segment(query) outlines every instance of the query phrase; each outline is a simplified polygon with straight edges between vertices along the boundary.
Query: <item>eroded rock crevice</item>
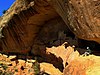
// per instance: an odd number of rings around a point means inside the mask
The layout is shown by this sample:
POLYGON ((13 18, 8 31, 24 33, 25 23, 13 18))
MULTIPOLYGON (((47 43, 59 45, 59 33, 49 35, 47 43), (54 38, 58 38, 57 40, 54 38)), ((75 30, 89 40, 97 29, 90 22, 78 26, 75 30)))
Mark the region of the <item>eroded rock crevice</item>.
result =
MULTIPOLYGON (((11 9, 8 10, 7 13, 5 13, 1 22, 1 25, 6 25, 3 29, 2 31, 3 33, 2 44, 3 52, 14 52, 25 53, 29 52, 31 48, 30 47, 32 46, 34 39, 37 35, 42 25, 46 23, 44 22, 54 18, 58 16, 58 15, 52 7, 47 3, 47 5, 41 5, 41 7, 38 1, 25 1, 23 2, 28 4, 26 5, 22 4, 19 6, 15 6, 19 3, 20 5, 21 1, 17 1, 13 4, 15 5, 12 5, 11 9), (11 12, 11 11, 15 11, 15 13, 12 12, 11 14, 13 15, 7 14, 11 12), (5 19, 4 17, 8 18, 7 17, 10 19, 5 19), (16 9, 20 7, 21 7, 21 9, 16 9), (15 9, 12 9, 13 8, 15 9)), ((40 1, 43 3, 41 4, 45 3, 45 1, 40 1)))
MULTIPOLYGON (((100 21, 98 20, 99 16, 99 13, 95 14, 95 11, 99 12, 98 11, 99 9, 99 5, 97 2, 93 3, 95 8, 92 9, 92 7, 87 9, 87 11, 89 11, 89 9, 91 9, 91 11, 86 14, 87 13, 86 10, 81 9, 81 6, 85 9, 84 5, 87 4, 86 6, 88 6, 90 5, 86 3, 90 1, 90 4, 92 4, 90 0, 88 0, 85 2, 87 0, 82 1, 83 2, 73 0, 67 0, 68 2, 61 0, 16 0, 16 1, 7 11, 0 19, 0 26, 2 33, 3 36, 0 40, 0 51, 1 53, 5 53, 10 55, 14 54, 18 56, 18 58, 31 58, 35 59, 35 58, 40 62, 47 62, 52 64, 61 71, 63 72, 63 71, 66 66, 66 65, 70 65, 69 62, 73 60, 73 57, 77 58, 79 55, 80 54, 78 53, 83 54, 87 51, 87 46, 91 51, 90 55, 91 54, 100 55, 100 50, 99 52, 100 46, 99 41, 100 43, 99 34, 99 23, 100 21), (96 30, 95 26, 97 22, 98 27, 97 29, 97 33, 95 33, 96 30), (61 45, 65 42, 67 42, 67 44, 65 45, 61 45), (92 21, 91 18, 92 18, 96 19, 92 21), (89 24, 90 20, 92 22, 89 24), (93 11, 94 9, 94 12, 90 13, 93 11), (77 51, 78 49, 79 53, 77 51), (91 30, 94 29, 93 31, 91 30), (58 54, 55 53, 57 52, 58 54)), ((69 69, 67 70, 69 70, 70 66, 65 70, 69 69)))

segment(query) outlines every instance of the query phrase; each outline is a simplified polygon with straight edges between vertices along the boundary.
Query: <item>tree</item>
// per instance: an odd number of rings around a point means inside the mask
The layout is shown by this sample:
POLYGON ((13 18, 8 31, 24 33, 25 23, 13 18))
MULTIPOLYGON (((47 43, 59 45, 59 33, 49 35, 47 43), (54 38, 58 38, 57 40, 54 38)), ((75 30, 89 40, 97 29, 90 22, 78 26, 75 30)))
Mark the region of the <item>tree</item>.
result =
POLYGON ((3 12, 1 13, 5 14, 7 10, 3 10, 3 12))

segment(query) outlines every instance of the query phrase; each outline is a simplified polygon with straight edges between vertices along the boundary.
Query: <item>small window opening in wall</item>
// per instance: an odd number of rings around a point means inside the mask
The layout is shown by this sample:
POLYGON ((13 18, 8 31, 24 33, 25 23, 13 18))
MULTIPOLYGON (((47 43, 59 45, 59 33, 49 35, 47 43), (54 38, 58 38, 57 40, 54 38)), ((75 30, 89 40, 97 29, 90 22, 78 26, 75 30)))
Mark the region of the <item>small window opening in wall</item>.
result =
POLYGON ((0 0, 0 16, 1 16, 6 13, 6 12, 15 1, 16 0, 0 0))

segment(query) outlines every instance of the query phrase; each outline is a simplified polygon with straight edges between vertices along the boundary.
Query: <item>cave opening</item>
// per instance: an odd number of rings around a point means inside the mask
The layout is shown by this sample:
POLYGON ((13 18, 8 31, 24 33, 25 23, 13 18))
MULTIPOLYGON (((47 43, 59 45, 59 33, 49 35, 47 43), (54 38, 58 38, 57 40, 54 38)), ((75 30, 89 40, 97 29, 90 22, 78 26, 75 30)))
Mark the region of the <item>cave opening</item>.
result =
POLYGON ((40 43, 45 45, 45 47, 47 47, 51 48, 52 46, 56 46, 56 47, 63 44, 64 42, 68 42, 68 45, 65 47, 69 46, 73 46, 74 45, 75 46, 75 50, 78 50, 80 54, 84 54, 87 50, 88 46, 91 51, 90 55, 91 54, 93 54, 99 56, 100 54, 100 49, 99 51, 100 47, 100 44, 94 41, 87 40, 81 39, 74 35, 74 34, 67 26, 61 19, 60 16, 58 19, 54 19, 45 23, 46 24, 42 26, 44 27, 40 27, 42 28, 39 33, 38 36, 38 38, 36 38, 36 43, 38 39, 39 40, 41 40, 37 42, 42 42, 40 43))

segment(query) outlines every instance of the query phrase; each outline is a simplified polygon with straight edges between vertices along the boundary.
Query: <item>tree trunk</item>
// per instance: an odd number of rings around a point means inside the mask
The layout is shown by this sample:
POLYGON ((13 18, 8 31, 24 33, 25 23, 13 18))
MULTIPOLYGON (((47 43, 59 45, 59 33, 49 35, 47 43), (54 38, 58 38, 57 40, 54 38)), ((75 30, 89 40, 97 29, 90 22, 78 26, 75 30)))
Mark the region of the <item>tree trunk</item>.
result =
POLYGON ((52 4, 56 11, 57 11, 64 21, 68 26, 73 33, 78 37, 82 39, 89 40, 93 40, 99 43, 100 43, 100 0, 51 0, 52 4))

